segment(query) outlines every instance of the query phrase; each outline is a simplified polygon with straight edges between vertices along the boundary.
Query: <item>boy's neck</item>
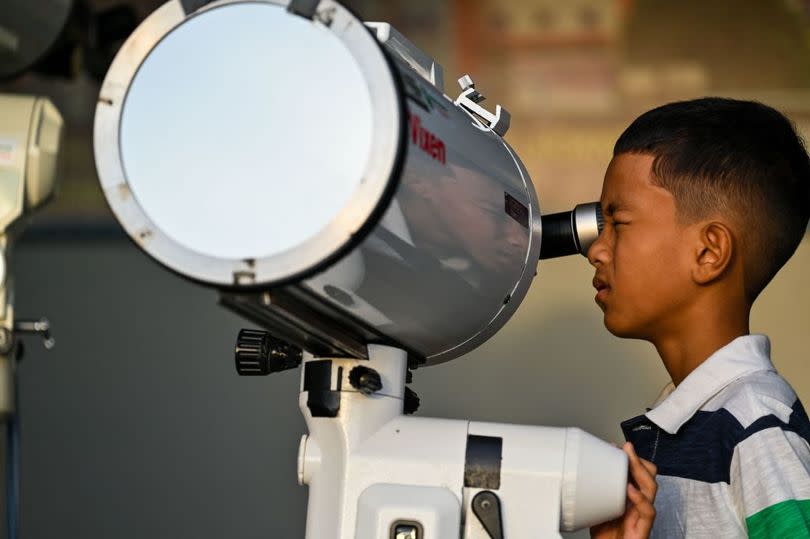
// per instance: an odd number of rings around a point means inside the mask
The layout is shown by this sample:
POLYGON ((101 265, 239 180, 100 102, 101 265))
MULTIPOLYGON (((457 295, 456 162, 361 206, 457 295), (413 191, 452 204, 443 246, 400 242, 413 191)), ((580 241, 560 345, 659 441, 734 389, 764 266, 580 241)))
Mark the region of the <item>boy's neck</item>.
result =
POLYGON ((693 371, 714 353, 738 337, 749 334, 749 309, 741 309, 735 313, 717 312, 712 316, 704 312, 701 317, 693 318, 694 322, 686 325, 666 335, 652 340, 673 383, 677 386, 693 371))

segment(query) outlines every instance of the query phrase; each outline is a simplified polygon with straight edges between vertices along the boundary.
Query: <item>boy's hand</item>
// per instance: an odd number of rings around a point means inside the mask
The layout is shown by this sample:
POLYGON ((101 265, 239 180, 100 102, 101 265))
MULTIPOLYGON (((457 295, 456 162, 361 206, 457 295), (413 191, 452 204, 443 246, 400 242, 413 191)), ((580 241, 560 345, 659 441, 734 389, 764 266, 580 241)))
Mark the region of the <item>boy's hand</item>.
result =
POLYGON ((622 448, 629 457, 629 466, 631 479, 627 487, 628 502, 624 515, 614 520, 592 527, 590 531, 592 539, 645 539, 649 537, 655 516, 655 509, 653 504, 657 490, 657 485, 655 479, 657 469, 655 465, 637 456, 631 443, 627 442, 622 448))

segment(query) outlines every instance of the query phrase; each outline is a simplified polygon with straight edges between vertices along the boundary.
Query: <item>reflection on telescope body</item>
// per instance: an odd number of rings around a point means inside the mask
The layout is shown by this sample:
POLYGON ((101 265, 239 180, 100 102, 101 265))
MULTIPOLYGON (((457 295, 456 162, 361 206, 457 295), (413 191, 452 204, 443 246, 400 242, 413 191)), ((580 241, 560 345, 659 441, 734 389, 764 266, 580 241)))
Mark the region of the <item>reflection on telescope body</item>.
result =
POLYGON ((433 177, 426 174, 414 177, 401 197, 409 201, 404 207, 412 221, 426 224, 418 230, 423 234, 419 239, 427 251, 435 253, 442 266, 461 273, 468 282, 477 289, 493 293, 493 284, 497 292, 497 281, 500 275, 507 275, 512 281, 519 277, 514 262, 525 256, 529 238, 528 229, 513 219, 504 219, 504 188, 490 181, 475 169, 453 164, 448 166, 450 174, 433 177))
MULTIPOLYGON (((353 311, 360 311, 365 319, 375 318, 384 322, 376 327, 386 333, 402 334, 404 340, 423 339, 427 349, 445 347, 447 341, 461 341, 469 337, 468 329, 458 327, 459 312, 475 313, 482 301, 504 300, 509 291, 508 286, 519 278, 520 267, 514 261, 525 257, 528 244, 528 230, 512 219, 502 219, 504 194, 474 171, 451 165, 452 174, 433 179, 426 173, 412 176, 409 184, 402 186, 397 200, 404 205, 401 211, 398 204, 388 212, 400 211, 408 215, 397 231, 385 226, 386 233, 373 236, 346 260, 322 276, 307 283, 315 290, 322 289, 330 299, 353 311), (371 272, 363 272, 362 279, 352 278, 356 285, 347 289, 337 284, 348 268, 357 266, 356 256, 376 269, 371 272), (352 303, 347 305, 346 298, 335 294, 334 287, 353 293, 352 303), (410 278, 414 273, 431 274, 431 278, 415 283, 410 278), (418 223, 414 233, 403 234, 407 223, 418 223), (458 189, 457 182, 463 182, 469 189, 458 189), (374 308, 364 297, 375 300, 374 308), (373 311, 385 316, 381 320, 373 311)), ((490 321, 485 312, 473 323, 482 327, 490 321)))
POLYGON ((434 356, 474 337, 490 324, 497 311, 481 309, 481 305, 502 305, 508 303, 510 294, 527 266, 530 235, 529 224, 506 212, 506 196, 528 209, 530 203, 526 177, 503 140, 454 105, 430 84, 416 79, 405 66, 400 66, 401 74, 406 80, 408 117, 406 158, 396 194, 379 227, 356 250, 363 258, 364 278, 352 290, 342 289, 338 281, 344 280, 352 260, 340 261, 323 274, 304 283, 310 291, 361 318, 374 314, 370 308, 384 315, 376 329, 424 356, 434 356), (459 132, 457 123, 471 125, 467 136, 459 132))

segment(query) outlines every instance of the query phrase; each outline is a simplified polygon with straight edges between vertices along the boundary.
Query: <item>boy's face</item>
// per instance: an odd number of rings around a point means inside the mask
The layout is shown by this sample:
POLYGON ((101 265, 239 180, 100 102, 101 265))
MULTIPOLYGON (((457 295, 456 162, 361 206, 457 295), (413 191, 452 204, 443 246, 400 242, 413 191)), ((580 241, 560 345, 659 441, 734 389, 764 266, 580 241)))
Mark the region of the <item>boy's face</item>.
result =
POLYGON ((588 251, 588 259, 595 268, 594 286, 597 290, 596 301, 603 311, 605 327, 616 336, 651 340, 672 328, 678 321, 688 302, 693 284, 690 278, 690 242, 685 241, 688 228, 677 221, 675 200, 670 192, 651 182, 653 156, 641 154, 620 154, 613 158, 607 169, 600 201, 605 220, 604 230, 588 251))

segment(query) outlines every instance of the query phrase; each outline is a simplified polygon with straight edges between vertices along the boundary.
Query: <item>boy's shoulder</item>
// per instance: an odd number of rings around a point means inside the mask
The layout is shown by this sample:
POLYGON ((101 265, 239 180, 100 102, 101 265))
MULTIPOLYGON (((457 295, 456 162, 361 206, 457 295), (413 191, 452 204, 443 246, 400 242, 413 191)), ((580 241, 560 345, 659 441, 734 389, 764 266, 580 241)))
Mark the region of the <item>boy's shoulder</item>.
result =
MULTIPOLYGON (((647 414, 624 422, 622 426, 626 437, 636 445, 640 455, 659 464, 659 473, 710 482, 719 481, 728 482, 730 469, 736 455, 741 451, 750 453, 750 448, 765 450, 774 443, 798 444, 799 449, 805 453, 810 442, 810 421, 800 399, 787 381, 772 369, 749 372, 730 382, 696 408, 692 416, 686 406, 682 416, 690 416, 675 433, 667 429, 673 426, 665 421, 658 425, 647 414)), ((663 395, 664 400, 672 400, 668 405, 673 406, 679 401, 663 395)))
POLYGON ((726 386, 702 406, 702 411, 710 412, 724 410, 734 418, 746 435, 751 435, 755 431, 774 426, 795 423, 797 427, 803 425, 810 429, 805 411, 794 390, 784 378, 774 370, 764 370, 751 373, 741 377, 726 386))
POLYGON ((810 514, 810 422, 797 394, 786 380, 777 373, 771 362, 769 341, 763 336, 745 336, 714 354, 677 387, 667 387, 655 407, 644 415, 626 421, 622 426, 626 436, 636 446, 638 454, 657 465, 659 489, 655 504, 657 513, 653 537, 707 536, 810 537, 810 526, 804 515, 810 514))

